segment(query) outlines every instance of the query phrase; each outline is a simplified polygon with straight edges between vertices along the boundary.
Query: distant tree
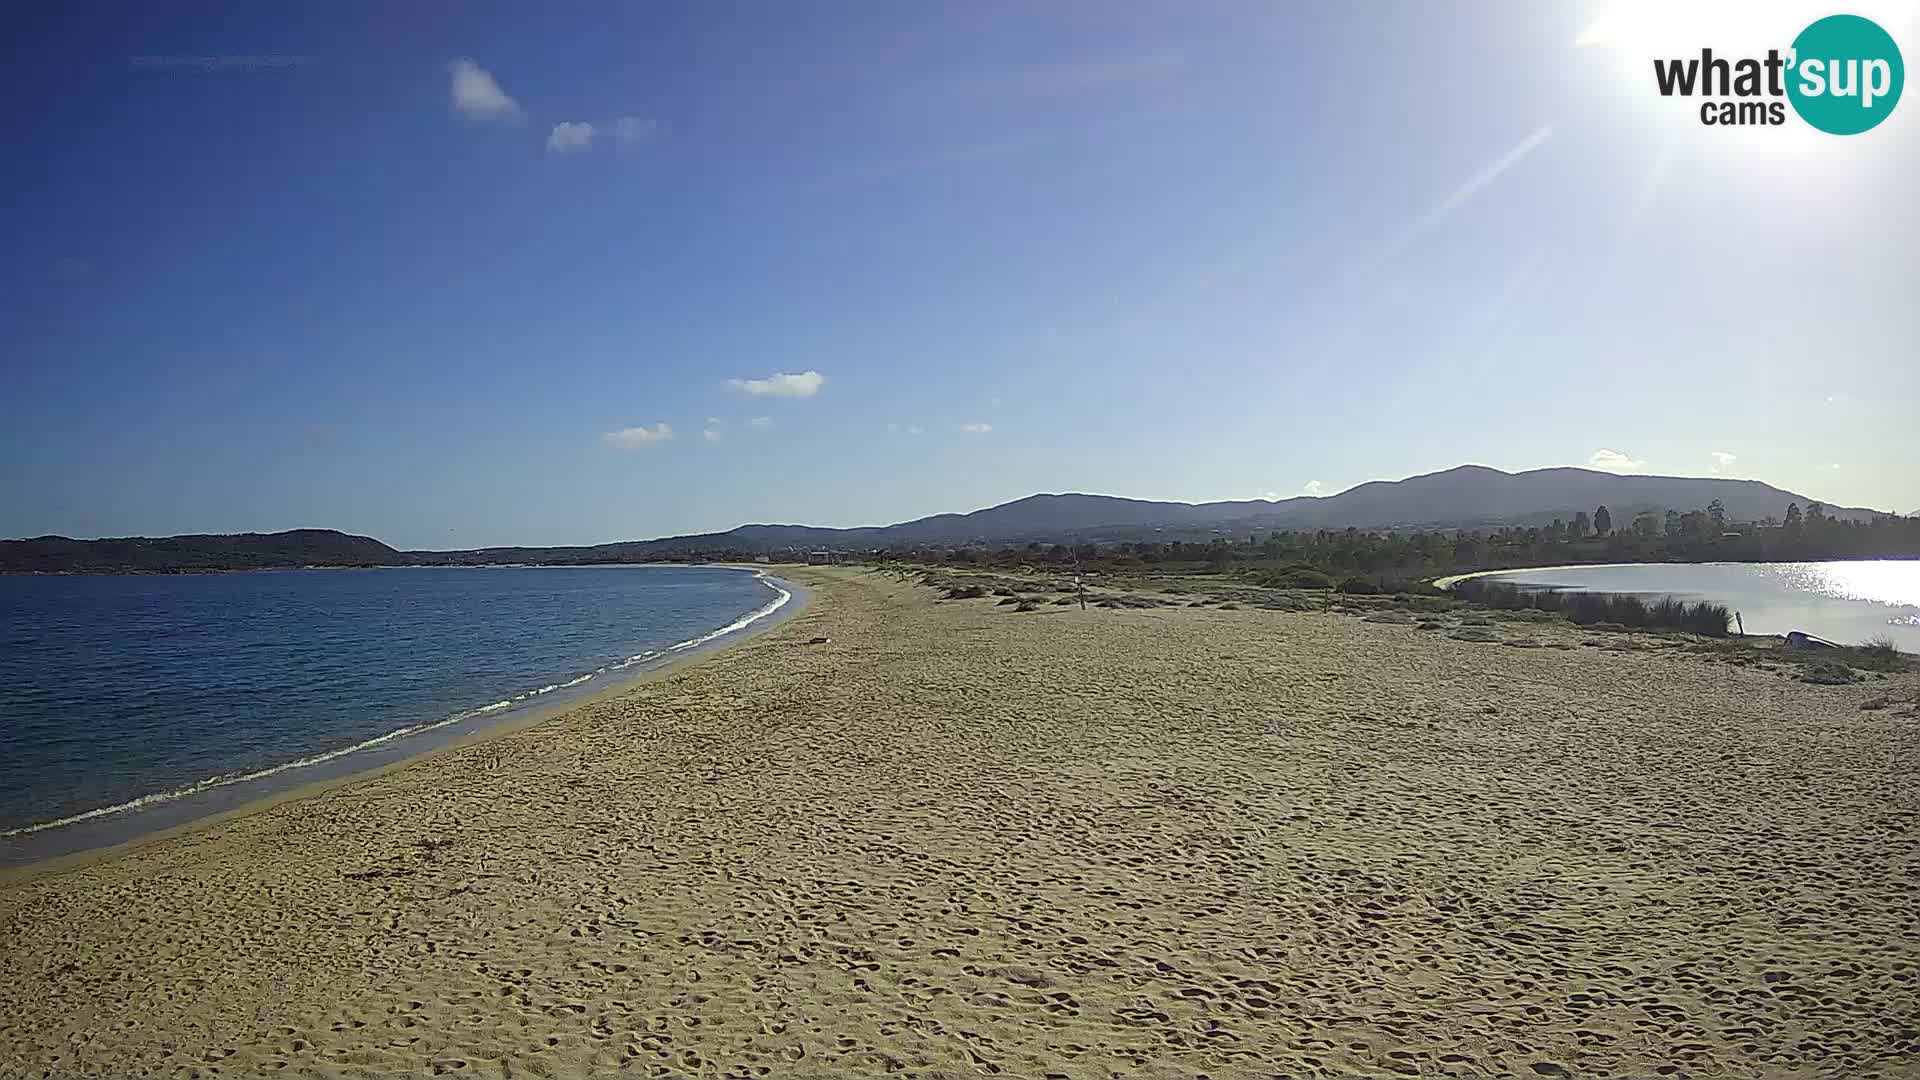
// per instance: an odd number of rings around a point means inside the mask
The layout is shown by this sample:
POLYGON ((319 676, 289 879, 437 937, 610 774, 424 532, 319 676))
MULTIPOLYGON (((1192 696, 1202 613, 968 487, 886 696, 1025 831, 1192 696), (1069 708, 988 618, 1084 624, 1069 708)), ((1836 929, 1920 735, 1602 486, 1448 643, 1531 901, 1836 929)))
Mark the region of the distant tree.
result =
POLYGON ((1612 530, 1611 514, 1605 505, 1601 505, 1596 510, 1593 517, 1593 525, 1596 535, 1606 537, 1612 530))
POLYGON ((1681 534, 1682 520, 1680 513, 1672 509, 1666 509, 1664 516, 1664 532, 1670 536, 1677 536, 1681 534))
POLYGON ((1576 513, 1571 526, 1570 536, 1576 540, 1583 537, 1591 530, 1591 519, 1584 510, 1576 513))
POLYGON ((1567 526, 1563 519, 1556 517, 1547 529, 1547 535, 1550 540, 1559 540, 1565 537, 1567 530, 1567 526))
POLYGON ((1802 524, 1802 512, 1797 502, 1790 502, 1785 513, 1785 527, 1791 529, 1798 529, 1802 524))
POLYGON ((1721 499, 1715 498, 1708 504, 1706 511, 1716 531, 1724 531, 1726 524, 1726 512, 1721 499))
POLYGON ((1811 501, 1807 509, 1806 516, 1806 523, 1810 526, 1827 523, 1827 517, 1823 504, 1817 501, 1811 501))
POLYGON ((1656 537, 1661 531, 1661 516, 1651 511, 1645 511, 1636 515, 1632 524, 1633 531, 1641 537, 1649 539, 1656 537))
POLYGON ((1485 556, 1485 545, 1479 536, 1470 532, 1461 532, 1456 534, 1453 549, 1453 562, 1456 567, 1466 567, 1478 565, 1485 556))

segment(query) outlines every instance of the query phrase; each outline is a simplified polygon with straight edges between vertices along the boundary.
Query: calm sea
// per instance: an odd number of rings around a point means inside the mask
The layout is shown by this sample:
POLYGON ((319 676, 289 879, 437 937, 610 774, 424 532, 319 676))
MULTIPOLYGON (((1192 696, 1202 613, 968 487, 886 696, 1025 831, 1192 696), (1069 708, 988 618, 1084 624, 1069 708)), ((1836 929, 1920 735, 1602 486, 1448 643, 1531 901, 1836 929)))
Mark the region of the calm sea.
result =
POLYGON ((1749 634, 1782 634, 1795 629, 1843 644, 1859 644, 1873 638, 1890 638, 1901 651, 1920 653, 1920 559, 1799 563, 1644 564, 1524 570, 1492 575, 1495 579, 1525 584, 1555 585, 1582 591, 1670 596, 1721 603, 1739 612, 1749 634))
POLYGON ((634 566, 630 567, 323 570, 175 576, 0 576, 0 864, 120 840, 287 787, 396 760, 538 704, 551 704, 629 677, 776 611, 791 587, 741 569, 634 566))

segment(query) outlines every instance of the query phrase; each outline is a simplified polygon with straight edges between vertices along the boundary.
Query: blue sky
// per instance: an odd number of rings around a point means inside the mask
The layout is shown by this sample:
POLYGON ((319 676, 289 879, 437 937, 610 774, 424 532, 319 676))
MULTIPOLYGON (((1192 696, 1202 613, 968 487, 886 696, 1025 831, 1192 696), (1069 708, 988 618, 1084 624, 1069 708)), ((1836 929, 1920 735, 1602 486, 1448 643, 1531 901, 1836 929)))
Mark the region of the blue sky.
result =
MULTIPOLYGON (((1783 46, 1824 7, 1688 9, 1683 26, 1606 4, 901 4, 506 6, 377 5, 292 16, 274 5, 109 11, 11 25, 6 45, 0 318, 7 423, 0 429, 0 535, 116 535, 333 526, 409 547, 592 542, 725 528, 747 521, 878 524, 1062 489, 1193 500, 1321 492, 1471 462, 1512 469, 1594 462, 1618 470, 1755 477, 1835 503, 1920 510, 1920 317, 1913 278, 1920 267, 1920 100, 1859 137, 1827 137, 1804 127, 1714 130, 1653 89, 1646 50, 1749 38, 1783 46)), ((1910 4, 1867 4, 1909 54, 1920 56, 1910 4)))

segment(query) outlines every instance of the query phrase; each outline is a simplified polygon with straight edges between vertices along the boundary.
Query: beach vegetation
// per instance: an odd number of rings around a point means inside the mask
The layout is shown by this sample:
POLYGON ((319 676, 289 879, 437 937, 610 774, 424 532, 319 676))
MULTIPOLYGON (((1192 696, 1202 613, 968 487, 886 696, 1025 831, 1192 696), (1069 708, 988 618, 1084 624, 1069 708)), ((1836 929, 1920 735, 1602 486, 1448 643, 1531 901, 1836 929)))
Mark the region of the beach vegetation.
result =
POLYGON ((1857 675, 1850 666, 1837 660, 1822 660, 1808 666, 1799 677, 1800 681, 1818 685, 1849 685, 1857 681, 1857 675))
POLYGON ((1900 660, 1900 652, 1892 639, 1884 634, 1869 639, 1861 647, 1862 651, 1872 656, 1890 660, 1900 660))
POLYGON ((1665 596, 1649 600, 1638 595, 1583 592, 1528 587, 1486 579, 1470 579, 1455 584, 1456 595, 1495 610, 1555 612, 1579 624, 1596 626, 1615 625, 1629 629, 1662 629, 1679 630, 1711 637, 1728 636, 1732 613, 1726 606, 1707 602, 1688 602, 1665 596))

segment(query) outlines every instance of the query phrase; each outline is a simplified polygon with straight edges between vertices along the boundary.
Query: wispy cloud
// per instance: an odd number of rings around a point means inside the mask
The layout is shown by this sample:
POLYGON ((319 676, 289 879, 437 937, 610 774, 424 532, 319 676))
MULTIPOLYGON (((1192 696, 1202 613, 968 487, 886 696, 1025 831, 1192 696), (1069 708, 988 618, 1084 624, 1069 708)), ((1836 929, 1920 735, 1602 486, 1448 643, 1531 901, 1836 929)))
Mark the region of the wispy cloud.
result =
POLYGON ((711 444, 720 442, 725 438, 726 425, 723 419, 715 417, 708 417, 702 431, 702 436, 705 441, 711 444))
POLYGON ((1536 130, 1499 157, 1490 162, 1418 219, 1410 229, 1409 234, 1417 234, 1437 224, 1474 197, 1552 137, 1555 125, 1549 123, 1536 130))
POLYGON ((641 142, 651 137, 657 129, 657 121, 651 118, 626 116, 615 119, 612 126, 613 136, 622 143, 629 144, 641 142))
POLYGON ((1713 461, 1712 471, 1717 474, 1723 474, 1731 472, 1737 460, 1737 456, 1729 452, 1715 450, 1710 455, 1713 461))
POLYGON ((590 122, 561 122, 553 126, 545 147, 549 153, 564 154, 587 149, 598 132, 590 122))
POLYGON ((452 61, 448 66, 451 78, 450 94, 453 109, 471 118, 486 121, 512 121, 520 119, 524 114, 519 104, 504 91, 491 73, 469 58, 452 61))
POLYGON ((1587 467, 1594 469, 1618 473, 1629 473, 1643 471, 1646 465, 1645 461, 1633 458, 1628 454, 1609 448, 1603 448, 1593 451, 1587 462, 1587 467))
POLYGON ((767 416, 759 416, 748 419, 745 423, 745 426, 750 429, 757 430, 767 430, 772 429, 775 425, 773 419, 767 416))
POLYGON ((797 374, 775 373, 765 378, 755 379, 728 378, 725 385, 728 389, 754 396, 796 398, 808 398, 814 396, 827 381, 825 376, 813 369, 797 374))
POLYGON ((993 425, 984 422, 970 422, 959 425, 959 430, 964 433, 975 434, 984 434, 993 432, 993 425))
POLYGON ((1309 496, 1318 497, 1323 495, 1325 490, 1325 484, 1320 480, 1315 479, 1307 482, 1302 489, 1302 494, 1309 496))
POLYGON ((645 426, 631 427, 606 433, 601 436, 602 443, 612 448, 626 451, 631 451, 669 440, 673 437, 673 430, 667 422, 659 422, 650 427, 645 426))

